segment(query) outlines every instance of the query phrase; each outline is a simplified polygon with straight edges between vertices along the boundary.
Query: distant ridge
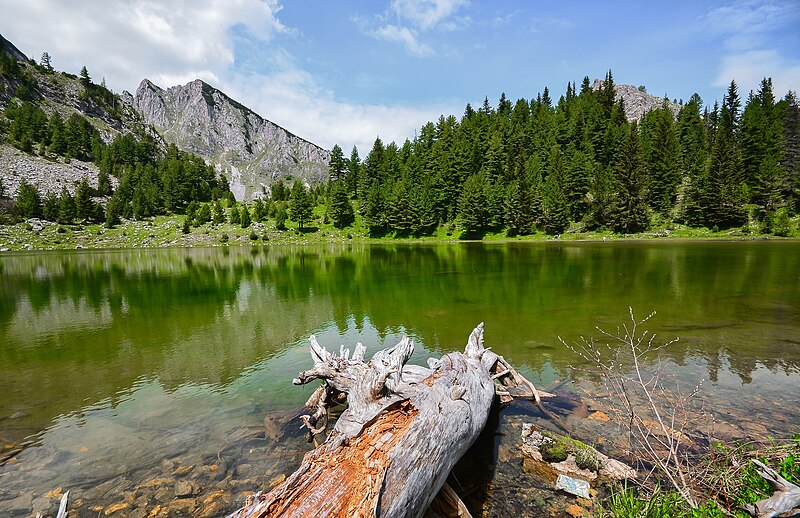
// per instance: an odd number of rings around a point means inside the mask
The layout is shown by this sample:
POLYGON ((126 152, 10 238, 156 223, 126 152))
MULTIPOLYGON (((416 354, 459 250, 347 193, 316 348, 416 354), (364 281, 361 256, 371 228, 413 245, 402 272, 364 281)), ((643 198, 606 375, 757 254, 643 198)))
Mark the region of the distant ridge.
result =
POLYGON ((198 79, 184 85, 164 89, 144 78, 130 100, 145 122, 154 126, 163 136, 166 141, 206 159, 229 177, 232 191, 238 200, 250 200, 262 196, 263 189, 276 179, 287 177, 296 178, 312 183, 327 179, 330 152, 294 134, 264 118, 219 90, 198 79))

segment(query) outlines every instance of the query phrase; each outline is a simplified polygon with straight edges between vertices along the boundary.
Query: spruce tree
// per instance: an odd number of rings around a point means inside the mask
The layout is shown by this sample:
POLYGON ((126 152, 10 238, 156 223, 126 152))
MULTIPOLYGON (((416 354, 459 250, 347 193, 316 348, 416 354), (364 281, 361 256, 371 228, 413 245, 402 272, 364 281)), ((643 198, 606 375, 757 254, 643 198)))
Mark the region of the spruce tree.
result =
POLYGON ((14 207, 15 212, 23 218, 27 219, 40 217, 42 213, 42 208, 41 197, 37 188, 23 179, 20 184, 18 189, 17 198, 14 207))
POLYGON ((386 197, 382 185, 375 179, 370 186, 365 192, 365 197, 362 207, 362 214, 364 222, 368 228, 371 235, 382 235, 386 230, 387 223, 386 212, 386 197))
POLYGON ((291 197, 289 209, 291 219, 298 223, 299 230, 303 231, 311 219, 313 206, 310 194, 304 185, 296 179, 291 190, 291 197))
POLYGON ((553 235, 562 233, 567 227, 569 223, 569 208, 565 192, 564 164, 563 155, 559 147, 555 145, 551 150, 547 171, 547 177, 543 186, 542 209, 542 226, 546 233, 553 235))
POLYGON ((231 211, 229 220, 232 225, 236 225, 240 224, 241 220, 240 218, 241 214, 239 210, 238 204, 233 204, 231 207, 231 211))
POLYGON ((514 180, 507 188, 506 197, 504 207, 504 218, 509 236, 520 235, 525 235, 530 233, 532 226, 530 210, 530 193, 526 184, 519 180, 514 180))
POLYGON ((57 195, 51 191, 48 191, 43 201, 43 218, 49 221, 56 222, 58 219, 59 204, 59 200, 57 195))
POLYGON ((94 204, 91 197, 92 190, 85 176, 78 185, 76 192, 75 199, 76 215, 78 219, 84 220, 88 220, 92 218, 94 214, 94 204))
POLYGON ((213 221, 214 225, 218 225, 226 223, 228 219, 225 210, 218 198, 214 203, 213 217, 213 221))
POLYGON ((784 99, 786 105, 783 124, 783 143, 782 154, 784 159, 783 164, 787 179, 785 196, 795 214, 800 212, 800 107, 795 93, 790 91, 784 99))
POLYGON ((240 209, 240 217, 239 217, 241 228, 247 228, 251 225, 252 221, 249 210, 246 204, 243 204, 240 209))
POLYGON ((708 173, 707 190, 704 196, 707 201, 707 214, 706 219, 709 225, 722 229, 742 225, 746 219, 744 204, 743 181, 741 153, 738 138, 739 117, 738 112, 740 105, 736 84, 732 81, 723 102, 719 117, 719 125, 714 137, 714 143, 708 173))
POLYGON ((652 111, 645 116, 645 124, 651 124, 644 136, 648 137, 642 146, 645 151, 645 168, 647 175, 647 187, 649 206, 666 217, 669 213, 674 206, 677 195, 677 190, 680 179, 678 167, 679 159, 679 146, 674 124, 672 112, 666 105, 660 109, 652 111))
POLYGON ((346 184, 348 193, 355 197, 359 197, 358 187, 360 183, 360 179, 361 163, 357 147, 355 145, 351 151, 351 155, 346 164, 346 184))
POLYGON ((354 221, 354 213, 352 205, 350 201, 345 180, 338 180, 340 181, 331 182, 327 207, 328 207, 328 215, 336 228, 344 228, 354 221))
POLYGON ((329 178, 334 181, 344 178, 345 175, 346 165, 342 149, 337 143, 332 149, 329 162, 329 178))
POLYGON ((484 180, 482 176, 478 174, 474 174, 467 179, 463 186, 462 192, 459 201, 459 218, 461 226, 464 230, 467 237, 474 237, 481 233, 484 229, 486 215, 485 213, 486 205, 484 185, 484 180))
POLYGON ((96 191, 99 196, 107 196, 111 195, 113 191, 112 189, 110 180, 108 174, 104 170, 100 170, 98 177, 98 186, 96 191))
POLYGON ((616 192, 612 199, 611 222, 613 227, 617 232, 628 233, 639 232, 647 228, 649 221, 647 211, 646 188, 646 180, 644 174, 644 163, 637 125, 634 123, 627 126, 621 147, 618 152, 614 170, 616 192))
POLYGON ((71 224, 75 220, 77 213, 75 200, 66 187, 63 187, 59 199, 59 209, 58 222, 64 224, 71 224))
POLYGON ((706 163, 708 155, 706 129, 700 112, 702 108, 702 101, 699 95, 695 93, 681 109, 678 122, 679 164, 680 170, 683 177, 683 203, 681 209, 683 220, 692 225, 706 225, 706 205, 705 194, 707 190, 707 176, 706 163))

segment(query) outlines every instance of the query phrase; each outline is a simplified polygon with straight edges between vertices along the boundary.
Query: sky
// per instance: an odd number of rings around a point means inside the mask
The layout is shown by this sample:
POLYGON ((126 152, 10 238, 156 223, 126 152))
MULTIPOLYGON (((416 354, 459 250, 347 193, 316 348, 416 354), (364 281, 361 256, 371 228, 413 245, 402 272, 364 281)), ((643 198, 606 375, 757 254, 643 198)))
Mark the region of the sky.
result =
POLYGON ((165 88, 200 78, 287 130, 328 149, 337 143, 348 153, 355 144, 363 158, 378 135, 386 143, 413 137, 422 125, 443 115, 462 115, 467 103, 479 106, 486 96, 494 106, 503 91, 509 99, 534 98, 547 86, 554 99, 563 94, 569 81, 600 78, 610 69, 616 82, 645 86, 650 93, 683 100, 698 92, 708 106, 722 99, 729 81, 736 80, 742 99, 765 77, 772 77, 777 98, 800 86, 800 0, 656 1, 590 1, 545 2, 538 0, 295 0, 0 0, 0 33, 30 57, 38 60, 44 51, 51 55, 53 67, 76 74, 84 64, 95 82, 104 80, 113 91, 134 91, 144 77, 165 88))

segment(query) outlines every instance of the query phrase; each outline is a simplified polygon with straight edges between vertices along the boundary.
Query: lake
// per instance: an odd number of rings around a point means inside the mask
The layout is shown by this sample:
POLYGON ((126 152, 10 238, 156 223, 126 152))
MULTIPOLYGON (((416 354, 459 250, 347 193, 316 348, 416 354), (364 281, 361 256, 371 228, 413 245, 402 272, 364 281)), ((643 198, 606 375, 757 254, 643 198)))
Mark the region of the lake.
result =
MULTIPOLYGON (((658 312, 646 325, 663 341, 680 338, 656 356, 680 387, 690 388, 700 383, 706 410, 728 437, 785 436, 800 429, 800 243, 794 241, 702 242, 665 241, 572 243, 555 241, 542 243, 499 243, 346 245, 48 252, 0 255, 0 515, 29 515, 38 511, 54 514, 61 492, 71 490, 71 506, 81 517, 104 513, 140 517, 159 505, 173 514, 217 514, 237 508, 252 491, 265 488, 296 468, 308 446, 295 415, 316 386, 293 387, 291 378, 311 365, 306 339, 312 333, 329 349, 362 341, 370 354, 408 334, 415 340, 414 364, 462 347, 475 324, 486 322, 486 343, 541 388, 558 387, 594 402, 603 396, 597 373, 560 342, 599 336, 595 326, 611 330, 628 319, 629 306, 639 317, 658 312)), ((481 506, 503 515, 501 504, 491 502, 491 486, 505 480, 518 458, 507 455, 519 433, 515 419, 539 419, 531 409, 513 405, 494 416, 474 458, 484 469, 481 506)))

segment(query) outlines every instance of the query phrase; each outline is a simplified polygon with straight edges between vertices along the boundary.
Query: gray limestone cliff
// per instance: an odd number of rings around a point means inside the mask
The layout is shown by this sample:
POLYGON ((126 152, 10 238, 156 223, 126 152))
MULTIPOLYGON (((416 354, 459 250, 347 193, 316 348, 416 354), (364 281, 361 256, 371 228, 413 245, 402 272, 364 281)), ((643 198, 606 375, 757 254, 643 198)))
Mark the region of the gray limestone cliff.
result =
MULTIPOLYGON (((642 117, 648 112, 661 107, 664 102, 663 98, 647 93, 632 85, 622 84, 615 84, 615 94, 618 101, 621 97, 624 101, 626 119, 629 121, 641 121, 642 117)), ((680 109, 680 105, 667 100, 667 106, 673 112, 673 116, 677 118, 680 109)), ((596 79, 592 86, 593 91, 599 90, 602 85, 602 80, 596 79)))
POLYGON ((262 195, 262 189, 278 178, 297 178, 310 183, 327 179, 330 152, 291 133, 230 98, 222 92, 198 79, 185 85, 163 89, 146 79, 141 82, 132 101, 134 106, 148 124, 154 125, 168 143, 174 143, 181 149, 197 154, 213 164, 229 178, 232 191, 238 200, 251 200, 262 195))

